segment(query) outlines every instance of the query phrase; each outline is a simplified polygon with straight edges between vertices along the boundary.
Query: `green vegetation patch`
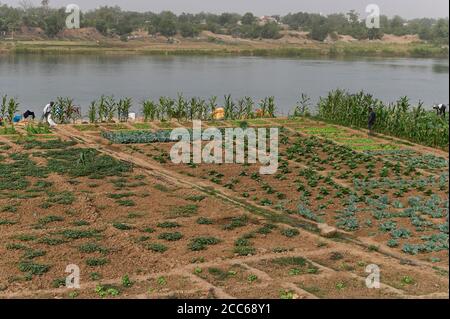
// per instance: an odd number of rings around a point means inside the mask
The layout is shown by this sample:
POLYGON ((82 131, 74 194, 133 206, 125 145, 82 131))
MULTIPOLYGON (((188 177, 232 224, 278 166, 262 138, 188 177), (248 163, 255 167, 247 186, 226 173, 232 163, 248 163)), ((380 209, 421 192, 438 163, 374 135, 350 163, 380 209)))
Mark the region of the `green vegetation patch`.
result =
POLYGON ((168 241, 177 241, 183 238, 183 235, 179 232, 173 232, 169 233, 161 233, 158 237, 158 239, 162 239, 168 241))
POLYGON ((117 160, 110 156, 104 155, 93 149, 72 148, 62 151, 49 151, 44 154, 48 161, 48 170, 61 174, 67 174, 73 177, 81 177, 86 176, 93 179, 103 179, 104 177, 117 176, 121 176, 132 171, 132 164, 117 160))
POLYGON ((212 237, 199 237, 192 239, 188 246, 189 249, 193 251, 199 251, 204 250, 208 247, 206 246, 215 245, 221 242, 220 241, 220 240, 216 238, 212 237))
POLYGON ((168 250, 168 247, 162 244, 158 243, 151 243, 146 246, 148 250, 150 250, 154 252, 163 253, 168 250))
POLYGON ((244 216, 239 216, 231 218, 231 221, 227 224, 223 226, 223 229, 228 230, 235 230, 233 229, 244 227, 248 225, 249 219, 247 215, 242 215, 244 216))
POLYGON ((72 229, 68 229, 58 232, 57 234, 61 235, 65 238, 67 239, 74 240, 86 238, 97 238, 101 237, 101 231, 97 230, 86 230, 72 229))
POLYGON ((183 217, 190 217, 197 214, 198 210, 198 206, 193 204, 189 204, 191 205, 180 206, 172 208, 167 214, 167 216, 172 218, 183 217))

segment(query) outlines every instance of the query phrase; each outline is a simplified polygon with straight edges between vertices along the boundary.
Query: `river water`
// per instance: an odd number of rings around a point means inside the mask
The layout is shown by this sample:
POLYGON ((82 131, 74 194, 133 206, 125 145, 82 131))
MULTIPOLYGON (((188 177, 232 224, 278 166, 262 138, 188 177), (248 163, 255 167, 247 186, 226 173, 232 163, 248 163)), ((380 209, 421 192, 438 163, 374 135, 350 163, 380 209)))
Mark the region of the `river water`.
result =
POLYGON ((307 94, 315 104, 320 96, 325 96, 330 90, 341 88, 353 92, 364 90, 387 102, 392 102, 402 96, 408 96, 413 104, 421 100, 429 107, 435 103, 449 103, 449 60, 423 59, 376 58, 344 59, 302 59, 247 57, 124 56, 68 55, 0 55, 0 94, 18 97, 21 111, 28 109, 40 112, 45 104, 59 96, 69 96, 74 98, 76 104, 82 106, 84 113, 90 102, 103 94, 119 97, 133 97, 135 112, 140 110, 140 102, 145 98, 157 99, 161 96, 175 97, 179 91, 186 97, 196 96, 206 98, 216 94, 222 104, 224 94, 232 94, 235 98, 250 96, 257 100, 267 96, 274 96, 280 114, 286 114, 291 111, 302 92, 307 94))

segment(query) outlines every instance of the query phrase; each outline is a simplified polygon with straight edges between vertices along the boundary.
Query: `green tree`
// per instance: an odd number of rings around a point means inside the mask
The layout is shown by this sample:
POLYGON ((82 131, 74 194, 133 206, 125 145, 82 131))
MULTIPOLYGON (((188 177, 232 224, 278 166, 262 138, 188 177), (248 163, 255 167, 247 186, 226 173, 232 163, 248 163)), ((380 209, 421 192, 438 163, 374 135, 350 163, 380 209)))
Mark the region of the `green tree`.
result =
POLYGON ((99 20, 95 22, 95 27, 101 34, 106 35, 108 33, 108 29, 106 21, 102 20, 99 20))
POLYGON ((393 35, 401 36, 406 34, 404 26, 406 22, 406 21, 399 16, 394 16, 396 17, 393 17, 390 23, 390 33, 395 34, 393 35))
POLYGON ((371 40, 377 40, 382 38, 384 34, 381 28, 372 28, 367 30, 367 35, 370 41, 371 40))
POLYGON ((194 24, 187 22, 186 23, 182 23, 179 28, 180 30, 181 35, 184 37, 194 37, 198 35, 199 34, 199 30, 198 29, 194 24))
POLYGON ((277 23, 273 22, 272 23, 268 23, 263 26, 261 30, 261 37, 267 39, 274 39, 279 37, 280 36, 279 31, 279 27, 277 23))
POLYGON ((237 23, 240 19, 241 18, 240 15, 231 13, 224 13, 220 15, 218 19, 218 23, 223 26, 227 26, 236 25, 237 23))
POLYGON ((65 21, 64 16, 61 11, 62 10, 57 10, 59 11, 52 12, 49 16, 44 19, 44 31, 47 36, 52 37, 56 36, 59 32, 63 30, 65 26, 65 21))
POLYGON ((437 23, 433 26, 431 32, 431 36, 433 40, 439 43, 445 44, 449 44, 449 20, 447 19, 439 19, 437 23))
POLYGON ((158 24, 156 25, 157 29, 158 32, 167 37, 171 37, 175 35, 177 32, 177 17, 171 12, 165 11, 167 12, 162 12, 159 18, 158 24))
POLYGON ((314 21, 311 29, 310 36, 313 40, 320 41, 324 41, 330 32, 331 31, 328 24, 327 23, 326 19, 322 18, 314 21))
POLYGON ((251 24, 255 23, 256 19, 255 17, 252 13, 248 12, 249 13, 245 13, 241 20, 242 24, 245 25, 253 25, 251 24))

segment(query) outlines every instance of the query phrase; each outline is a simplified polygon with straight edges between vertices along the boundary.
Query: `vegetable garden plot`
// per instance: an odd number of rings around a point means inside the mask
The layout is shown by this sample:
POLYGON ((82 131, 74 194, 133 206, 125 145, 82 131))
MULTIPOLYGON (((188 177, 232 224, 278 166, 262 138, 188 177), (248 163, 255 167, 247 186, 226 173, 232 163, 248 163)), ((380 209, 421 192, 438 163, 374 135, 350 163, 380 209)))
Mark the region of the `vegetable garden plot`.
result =
POLYGON ((371 237, 382 245, 410 255, 426 254, 422 258, 440 258, 449 249, 444 240, 448 237, 446 217, 448 204, 446 196, 448 176, 435 177, 424 176, 411 165, 405 166, 400 162, 393 164, 377 157, 355 152, 347 147, 337 145, 330 141, 309 137, 303 137, 284 131, 279 138, 281 143, 278 174, 270 176, 258 175, 257 165, 239 164, 197 164, 177 165, 171 164, 168 153, 171 145, 157 144, 137 150, 149 158, 183 174, 200 178, 231 190, 243 198, 259 205, 273 208, 294 216, 298 215, 317 222, 324 222, 363 237, 371 237), (415 197, 419 197, 421 204, 416 207, 412 206, 415 197), (291 191, 294 184, 296 191, 291 191), (399 236, 398 232, 406 232, 399 236))
POLYGON ((262 282, 263 284, 263 279, 259 277, 250 270, 239 264, 235 264, 227 267, 214 267, 202 268, 198 267, 193 271, 197 276, 215 285, 216 286, 225 288, 225 290, 239 290, 243 288, 248 285, 252 285, 257 288, 262 282))
POLYGON ((84 131, 93 132, 100 131, 101 129, 100 125, 90 124, 85 124, 81 125, 74 125, 73 127, 77 130, 81 132, 86 132, 84 131))
MULTIPOLYGON (((133 173, 130 166, 96 152, 60 141, 49 145, 43 143, 17 144, 24 149, 28 145, 29 150, 20 155, 14 154, 6 162, 16 169, 13 174, 24 177, 28 182, 19 194, 27 194, 32 186, 42 189, 38 197, 31 199, 26 197, 7 199, 1 202, 2 216, 15 216, 14 223, 2 222, 0 226, 5 237, 1 240, 0 250, 5 257, 0 264, 1 270, 0 283, 5 287, 2 294, 16 292, 33 291, 31 287, 37 280, 43 289, 59 288, 63 282, 65 266, 69 261, 79 265, 87 281, 92 287, 86 291, 79 291, 79 297, 118 297, 134 292, 121 284, 111 287, 102 284, 103 281, 135 274, 137 268, 153 271, 164 271, 183 264, 189 265, 193 259, 207 261, 219 258, 233 258, 242 254, 261 254, 263 247, 270 246, 261 235, 253 237, 248 234, 266 225, 241 211, 188 190, 178 190, 158 184, 157 180, 149 180, 137 171, 133 173), (36 170, 27 156, 26 152, 32 154, 33 159, 44 158, 40 172, 46 171, 35 184, 25 172, 36 170), (247 246, 239 246, 234 242, 242 237, 248 240, 247 246)), ((280 231, 274 231, 269 243, 280 246, 287 241, 280 231)), ((170 284, 171 276, 164 276, 167 281, 166 287, 161 287, 169 293, 178 289, 170 284)), ((158 290, 155 294, 166 292, 158 290)))
MULTIPOLYGON (((403 244, 403 252, 415 254, 421 251, 433 251, 448 250, 448 246, 443 242, 448 236, 446 229, 449 222, 445 219, 448 214, 448 200, 446 196, 448 177, 444 175, 439 178, 433 177, 428 178, 428 183, 424 185, 423 180, 411 174, 415 169, 409 165, 406 170, 398 164, 394 166, 386 164, 380 171, 381 179, 389 189, 394 189, 394 185, 402 185, 393 193, 387 189, 380 186, 374 176, 374 172, 369 169, 366 174, 360 176, 353 174, 353 181, 356 185, 360 179, 364 184, 378 185, 371 189, 363 186, 358 189, 359 194, 353 194, 347 201, 346 209, 341 212, 337 225, 349 231, 359 230, 360 226, 356 216, 367 210, 372 211, 373 216, 378 219, 397 217, 409 217, 412 225, 419 232, 424 231, 423 226, 428 227, 431 232, 435 229, 434 236, 429 237, 417 233, 416 236, 427 242, 418 245, 403 244), (414 201, 412 196, 419 194, 427 198, 426 205, 430 205, 428 210, 422 203, 419 212, 427 210, 430 215, 434 211, 434 222, 426 221, 420 216, 416 216, 418 212, 413 205, 414 201), (405 211, 386 213, 382 209, 403 209, 405 211), (409 199, 405 204, 405 197, 409 199), (362 207, 360 201, 365 202, 362 207), (404 181, 406 176, 408 180, 404 181)), ((332 146, 330 148, 322 147, 322 151, 338 151, 334 155, 334 162, 338 161, 340 152, 352 156, 352 154, 345 151, 345 148, 332 146)), ((358 163, 353 161, 351 169, 358 174, 358 163)), ((365 222, 367 228, 371 228, 374 223, 369 217, 365 222)), ((336 165, 333 170, 325 169, 328 173, 338 173, 336 165)), ((391 240, 388 245, 394 247, 399 246, 391 240)), ((338 176, 338 179, 347 179, 345 175, 338 176)), ((305 215, 311 215, 310 211, 305 210, 305 215)), ((311 167, 316 163, 306 163, 311 167)), ((308 146, 315 145, 312 141, 308 146)), ((383 231, 382 224, 380 230, 383 231)), ((371 160, 367 157, 366 161, 371 160)))
MULTIPOLYGON (((348 162, 350 149, 332 144, 325 144, 281 130, 280 139, 280 170, 273 176, 258 175, 259 165, 236 164, 218 165, 193 164, 173 165, 167 154, 174 142, 111 146, 135 157, 160 164, 168 170, 184 173, 190 181, 208 181, 212 192, 200 193, 181 185, 169 184, 148 175, 146 171, 101 153, 90 143, 85 146, 66 139, 18 139, 16 143, 0 143, 0 147, 10 146, 0 157, 0 167, 14 173, 0 177, 17 179, 20 188, 0 190, 0 229, 4 235, 0 241, 0 252, 4 257, 0 262, 0 297, 26 295, 71 298, 120 298, 135 297, 162 298, 174 296, 199 297, 222 297, 218 290, 211 290, 195 279, 198 274, 209 276, 208 268, 216 268, 232 275, 221 283, 206 279, 235 297, 260 297, 283 298, 312 297, 303 288, 316 296, 356 296, 360 294, 359 286, 353 289, 350 267, 341 266, 338 279, 332 271, 317 271, 307 263, 295 266, 276 265, 269 262, 263 264, 263 272, 245 266, 295 256, 311 260, 310 252, 351 251, 362 260, 373 261, 371 255, 390 263, 390 286, 400 282, 399 290, 414 294, 448 291, 445 286, 431 287, 426 282, 441 282, 434 277, 424 276, 431 273, 444 279, 448 278, 443 270, 399 265, 398 261, 376 252, 378 246, 389 248, 388 242, 395 239, 398 244, 393 251, 413 260, 421 259, 447 269, 448 259, 446 217, 448 206, 445 201, 446 187, 438 191, 440 179, 415 171, 409 172, 401 162, 381 172, 386 164, 377 157, 370 160, 357 152, 348 162), (357 222, 358 228, 351 231, 358 237, 369 237, 376 244, 370 249, 321 238, 316 233, 279 223, 278 215, 265 219, 251 211, 218 200, 213 193, 215 187, 227 187, 230 194, 242 195, 242 200, 278 210, 292 221, 298 216, 320 219, 343 228, 353 226, 352 216, 357 222), (67 263, 79 264, 83 275, 83 289, 75 293, 63 289, 41 294, 41 289, 54 289, 63 285, 67 263), (403 197, 390 197, 396 190, 376 184, 389 183, 408 183, 410 190, 404 190, 403 197), (328 157, 340 161, 339 165, 352 173, 340 175, 342 169, 329 164, 328 157), (45 175, 31 176, 37 166, 45 175), (360 181, 368 183, 355 186, 353 172, 360 181), (229 268, 237 264, 245 265, 243 271, 229 268), (357 208, 353 216, 341 213, 347 209, 351 214, 353 207, 357 208), (337 278, 330 287, 324 278, 337 278), (371 227, 365 227, 369 217, 372 221, 371 227), (429 188, 435 196, 427 196, 429 188), (237 282, 232 285, 227 284, 228 280, 237 282), (293 279, 299 288, 292 287, 293 279), (380 187, 388 190, 384 195, 380 187), (313 282, 307 278, 321 279, 313 282)), ((361 297, 377 298, 390 295, 365 293, 361 290, 361 297)), ((79 133, 86 138, 91 134, 79 133)))
POLYGON ((174 140, 170 138, 171 130, 162 130, 154 132, 148 131, 131 131, 109 132, 103 132, 102 135, 105 139, 106 138, 114 143, 121 144, 137 144, 154 143, 158 142, 160 143, 169 142, 173 142, 174 140))
POLYGON ((323 273, 325 271, 312 263, 308 260, 300 256, 291 256, 287 257, 281 257, 270 259, 261 260, 257 262, 248 264, 252 267, 261 270, 265 272, 270 272, 272 277, 277 279, 286 278, 293 280, 303 276, 317 276, 323 273))
POLYGON ((255 287, 251 285, 248 285, 239 290, 235 289, 233 291, 233 295, 237 298, 264 299, 264 298, 273 299, 305 299, 313 297, 315 298, 315 296, 308 293, 309 292, 302 291, 298 289, 293 289, 291 285, 284 283, 276 281, 271 281, 264 285, 259 287, 255 287))
POLYGON ((395 145, 389 144, 374 144, 370 145, 355 145, 351 146, 352 149, 356 151, 364 151, 383 150, 395 150, 399 149, 399 147, 395 145))
POLYGON ((392 151, 377 151, 367 152, 368 155, 375 156, 382 156, 388 160, 402 162, 403 165, 422 169, 435 173, 443 173, 448 172, 449 164, 448 159, 430 154, 423 155, 418 153, 411 150, 394 150, 392 151))
POLYGON ((88 124, 74 125, 73 127, 77 130, 81 132, 97 132, 103 130, 108 130, 117 131, 128 130, 130 129, 127 125, 123 124, 110 124, 100 123, 98 124, 88 124))
POLYGON ((295 125, 297 126, 305 121, 303 120, 305 119, 301 118, 283 119, 279 118, 273 118, 269 120, 272 123, 276 123, 279 125, 286 126, 295 125))
POLYGON ((332 126, 318 123, 310 121, 311 122, 293 124, 288 127, 300 133, 331 140, 349 147, 356 151, 391 150, 395 150, 401 147, 394 141, 391 142, 376 140, 372 138, 368 138, 366 134, 350 132, 346 129, 342 127, 332 126))
POLYGON ((136 129, 141 130, 148 130, 153 129, 153 126, 149 123, 143 122, 145 123, 134 123, 130 124, 136 129))
POLYGON ((52 132, 48 126, 41 123, 37 124, 38 125, 28 124, 25 128, 25 129, 28 135, 42 135, 42 134, 46 135, 51 135, 52 133, 52 132))
POLYGON ((380 280, 382 284, 388 285, 397 289, 405 291, 409 294, 414 295, 418 293, 413 290, 418 289, 418 281, 421 281, 421 289, 428 292, 432 291, 437 286, 443 289, 448 289, 448 282, 447 278, 437 271, 432 270, 421 276, 423 280, 418 280, 416 275, 413 269, 405 265, 399 265, 395 267, 388 260, 381 258, 375 254, 367 255, 362 255, 354 251, 331 250, 333 251, 319 252, 309 255, 308 259, 318 264, 339 272, 349 272, 359 276, 361 278, 367 278, 366 267, 369 265, 377 265, 381 272, 380 280))
MULTIPOLYGON (((244 198, 248 198, 254 200, 264 206, 277 206, 281 209, 295 211, 297 206, 297 199, 289 198, 289 194, 292 194, 292 181, 297 179, 299 184, 306 184, 308 179, 295 173, 301 168, 297 166, 297 171, 283 163, 279 174, 273 175, 260 175, 258 166, 245 164, 225 164, 221 165, 209 164, 197 164, 177 165, 171 164, 168 154, 171 144, 166 145, 156 145, 141 147, 138 149, 133 148, 132 151, 136 151, 144 153, 148 158, 168 166, 171 169, 182 172, 188 175, 200 177, 213 183, 233 190, 244 198)), ((321 185, 329 187, 331 192, 332 188, 324 182, 320 181, 321 185)), ((327 192, 322 188, 322 192, 327 192)), ((319 191, 318 187, 317 196, 319 191)))
POLYGON ((343 125, 367 128, 367 109, 369 105, 374 106, 374 111, 377 115, 377 122, 375 126, 375 131, 402 138, 429 146, 438 147, 448 150, 449 138, 448 132, 449 128, 448 118, 439 116, 434 112, 425 110, 421 102, 416 108, 411 109, 410 100, 406 97, 400 98, 396 103, 387 105, 370 95, 363 92, 352 94, 342 90, 337 90, 329 93, 328 97, 321 99, 318 105, 318 117, 324 120, 343 125))
POLYGON ((13 135, 17 134, 17 132, 15 128, 13 127, 15 126, 5 127, 7 126, 3 127, 4 126, 0 127, 0 135, 13 135))
POLYGON ((306 291, 314 294, 320 298, 335 299, 353 298, 358 299, 370 299, 375 298, 380 299, 389 299, 400 298, 399 294, 386 288, 374 289, 368 289, 364 281, 360 279, 347 277, 340 273, 334 273, 328 276, 304 276, 298 279, 294 279, 293 282, 300 288, 306 291))
POLYGON ((306 127, 302 125, 299 129, 297 125, 296 127, 297 129, 311 135, 317 135, 326 137, 329 136, 334 136, 332 137, 341 136, 346 136, 346 132, 347 133, 344 129, 338 128, 334 126, 306 126, 306 127))
MULTIPOLYGON (((146 130, 133 130, 129 131, 122 131, 106 132, 102 132, 102 136, 107 139, 114 143, 119 144, 137 144, 160 143, 166 143, 179 141, 182 138, 180 137, 171 138, 172 130, 158 130, 154 131, 146 130)), ((189 134, 191 141, 193 138, 193 130, 189 127, 186 132, 189 134)), ((219 129, 223 138, 225 135, 225 130, 231 127, 223 127, 219 129)), ((209 139, 202 137, 202 141, 209 141, 209 139)), ((259 131, 256 131, 256 137, 259 131)), ((205 132, 202 130, 202 134, 205 132)), ((267 135, 267 129, 266 132, 267 135)))

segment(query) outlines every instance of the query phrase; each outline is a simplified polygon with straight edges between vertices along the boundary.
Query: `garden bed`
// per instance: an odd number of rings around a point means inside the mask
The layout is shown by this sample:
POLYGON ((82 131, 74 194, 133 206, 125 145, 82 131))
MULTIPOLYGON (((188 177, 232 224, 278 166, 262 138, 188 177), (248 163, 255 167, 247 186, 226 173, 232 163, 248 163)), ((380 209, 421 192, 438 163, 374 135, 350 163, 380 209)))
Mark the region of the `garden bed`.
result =
POLYGON ((432 293, 448 295, 448 159, 407 149, 360 152, 332 141, 335 136, 323 137, 294 131, 304 126, 314 127, 311 123, 290 120, 289 128, 280 131, 279 171, 273 175, 259 175, 259 164, 173 164, 168 154, 175 142, 166 139, 170 131, 132 130, 102 133, 110 140, 68 128, 68 135, 87 141, 85 145, 63 136, 57 130, 50 139, 30 135, 12 139, 0 136, 0 240, 0 297, 116 298, 141 297, 153 298, 182 297, 222 298, 231 296, 242 298, 369 298, 418 296, 432 293), (325 222, 366 243, 366 248, 343 240, 322 238, 305 220, 312 223, 325 222), (374 263, 381 267, 383 284, 396 289, 367 290, 364 283, 365 266, 374 263), (82 290, 59 289, 64 283, 67 264, 79 265, 82 275, 82 290), (420 267, 401 263, 385 251, 404 259, 426 264, 420 267), (113 151, 137 162, 138 166, 112 157, 113 151), (230 196, 243 206, 219 198, 215 191, 230 196), (169 179, 158 176, 158 167, 174 175, 169 179), (185 181, 202 186, 197 189, 176 181, 185 181), (108 155, 96 149, 100 145, 110 151, 108 155), (146 170, 144 163, 150 164, 153 170, 146 170))

